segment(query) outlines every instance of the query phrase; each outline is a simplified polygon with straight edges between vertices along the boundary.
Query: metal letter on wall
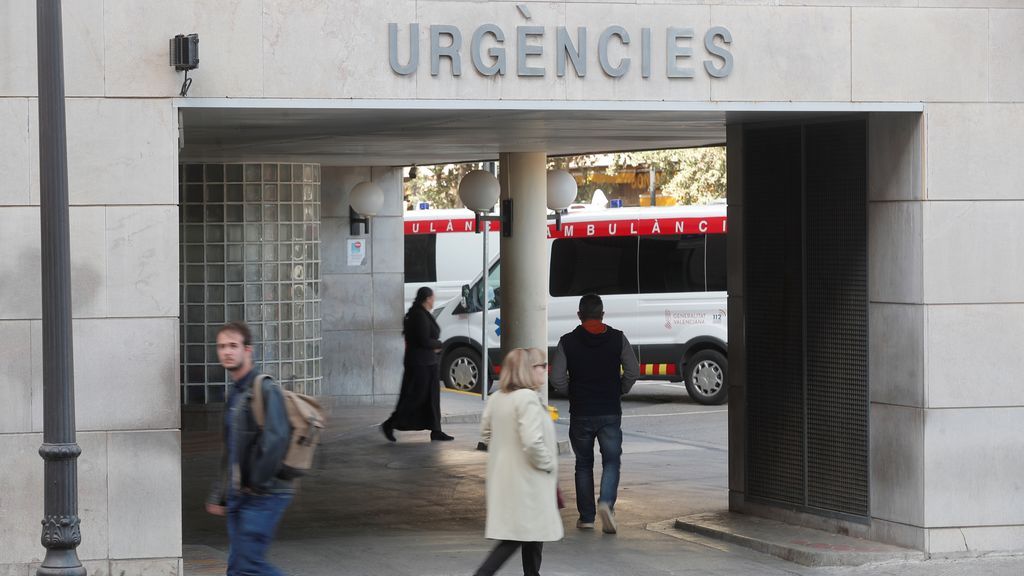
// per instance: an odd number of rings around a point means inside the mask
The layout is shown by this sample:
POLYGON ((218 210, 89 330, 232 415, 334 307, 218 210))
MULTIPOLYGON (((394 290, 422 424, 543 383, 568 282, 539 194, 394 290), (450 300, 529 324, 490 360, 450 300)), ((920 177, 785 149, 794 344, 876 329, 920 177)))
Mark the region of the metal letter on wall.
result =
POLYGON ((644 79, 651 77, 651 56, 652 32, 650 28, 644 27, 642 30, 641 44, 642 48, 641 55, 641 74, 644 79))
POLYGON ((694 33, 693 28, 675 28, 669 27, 666 32, 666 74, 668 78, 694 78, 694 68, 678 68, 678 58, 690 58, 692 55, 692 48, 685 46, 679 46, 676 40, 681 39, 692 40, 694 33))
POLYGON ((388 23, 389 45, 389 62, 393 71, 401 75, 409 75, 415 73, 418 67, 419 59, 419 27, 418 23, 409 24, 410 30, 409 34, 410 54, 407 64, 401 65, 398 59, 398 27, 396 23, 388 23))
POLYGON ((528 37, 535 36, 543 37, 544 33, 544 27, 540 26, 519 26, 516 28, 517 34, 517 74, 520 76, 537 76, 544 77, 546 68, 527 66, 527 56, 541 56, 543 53, 543 45, 528 44, 528 37))
POLYGON ((615 78, 621 77, 628 72, 630 64, 630 57, 623 57, 620 61, 618 66, 612 66, 609 60, 608 53, 608 44, 613 36, 618 37, 623 45, 629 45, 630 39, 628 32, 622 27, 617 25, 608 27, 600 36, 598 46, 599 58, 599 62, 602 69, 608 76, 615 78))
POLYGON ((438 76, 440 72, 440 61, 441 57, 447 57, 451 60, 452 76, 461 76, 461 60, 459 52, 462 41, 461 33, 456 26, 448 25, 430 25, 431 76, 438 76), (441 35, 449 36, 451 43, 446 46, 440 46, 440 39, 441 35))
POLYGON ((728 50, 714 43, 714 39, 718 37, 722 39, 723 43, 728 44, 732 43, 732 36, 727 28, 716 26, 709 29, 705 35, 705 47, 708 52, 722 59, 722 67, 717 67, 710 61, 704 61, 704 66, 706 70, 712 77, 721 78, 728 76, 732 72, 733 66, 733 56, 728 50))
POLYGON ((504 33, 496 24, 483 24, 475 30, 471 42, 471 55, 474 66, 480 74, 485 76, 502 75, 506 74, 506 56, 505 49, 499 46, 489 48, 486 53, 492 58, 492 62, 489 66, 484 64, 481 54, 481 47, 484 35, 491 34, 499 45, 505 41, 504 33))
POLYGON ((583 27, 577 27, 577 44, 574 46, 566 28, 559 25, 556 30, 556 52, 557 56, 556 73, 558 77, 564 77, 566 73, 566 57, 571 61, 577 76, 582 78, 586 76, 587 68, 586 58, 587 34, 587 29, 583 27))

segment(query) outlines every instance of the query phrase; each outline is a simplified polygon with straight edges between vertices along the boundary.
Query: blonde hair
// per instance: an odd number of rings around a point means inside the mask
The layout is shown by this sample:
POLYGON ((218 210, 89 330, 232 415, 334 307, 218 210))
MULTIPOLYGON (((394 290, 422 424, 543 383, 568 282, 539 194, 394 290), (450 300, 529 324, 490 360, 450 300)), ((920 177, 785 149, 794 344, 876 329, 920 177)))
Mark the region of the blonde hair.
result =
POLYGON ((526 349, 518 348, 509 352, 503 360, 499 381, 499 389, 503 392, 508 393, 520 389, 526 389, 537 390, 541 384, 534 374, 533 365, 545 363, 545 353, 536 348, 526 349))

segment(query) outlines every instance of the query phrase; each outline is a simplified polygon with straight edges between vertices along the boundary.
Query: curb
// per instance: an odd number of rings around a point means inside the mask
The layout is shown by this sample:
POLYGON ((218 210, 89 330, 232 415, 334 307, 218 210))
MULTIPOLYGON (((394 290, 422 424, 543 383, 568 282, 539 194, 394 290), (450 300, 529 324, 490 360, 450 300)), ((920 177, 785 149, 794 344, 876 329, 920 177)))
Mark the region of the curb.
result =
POLYGON ((481 420, 481 413, 477 412, 473 413, 462 413, 442 415, 441 420, 441 424, 479 424, 481 420))
POLYGON ((923 560, 927 558, 924 552, 803 527, 772 520, 738 514, 700 514, 677 519, 672 524, 677 529, 736 544, 806 566, 856 566, 891 561, 923 560))

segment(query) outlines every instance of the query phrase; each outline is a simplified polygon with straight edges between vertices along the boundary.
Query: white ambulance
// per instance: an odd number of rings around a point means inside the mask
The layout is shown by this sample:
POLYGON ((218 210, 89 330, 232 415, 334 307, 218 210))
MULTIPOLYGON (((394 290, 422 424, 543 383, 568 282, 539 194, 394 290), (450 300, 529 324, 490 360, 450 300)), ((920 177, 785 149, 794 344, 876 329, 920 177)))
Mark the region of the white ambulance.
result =
MULTIPOLYGON (((479 275, 482 268, 482 234, 474 233, 474 214, 467 209, 429 209, 409 211, 404 214, 405 310, 411 304, 419 287, 427 286, 433 289, 436 303, 441 304, 461 294, 461 287, 479 275)), ((488 255, 489 261, 497 256, 499 249, 499 235, 497 223, 492 223, 488 239, 488 255)))
MULTIPOLYGON (((637 353, 643 379, 683 381, 691 398, 702 404, 721 404, 727 397, 726 205, 654 208, 623 208, 571 213, 563 218, 562 231, 549 224, 548 258, 549 266, 548 346, 551 352, 561 336, 579 325, 576 313, 580 296, 592 292, 603 296, 606 323, 624 332, 637 353)), ((468 391, 480 390, 482 284, 477 272, 475 281, 465 286, 458 297, 446 302, 438 297, 435 311, 444 344, 440 374, 448 387, 468 391)), ((487 296, 487 341, 491 379, 500 363, 501 302, 500 259, 494 258, 490 267, 487 296)), ((439 268, 448 257, 482 266, 481 245, 465 242, 452 254, 435 253, 439 268)), ((439 246, 445 230, 472 230, 472 221, 431 222, 439 246)))

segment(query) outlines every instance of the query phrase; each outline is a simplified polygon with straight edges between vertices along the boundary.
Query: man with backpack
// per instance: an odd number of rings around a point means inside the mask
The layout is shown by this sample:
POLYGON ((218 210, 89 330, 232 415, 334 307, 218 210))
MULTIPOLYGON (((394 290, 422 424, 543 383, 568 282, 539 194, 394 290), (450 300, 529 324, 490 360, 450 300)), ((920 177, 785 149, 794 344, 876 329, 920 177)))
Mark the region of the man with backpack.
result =
POLYGON ((264 559, 279 522, 294 495, 293 480, 281 477, 282 466, 292 440, 292 430, 283 392, 280 386, 268 377, 262 376, 254 369, 250 330, 243 322, 231 322, 221 327, 216 336, 218 359, 231 376, 232 383, 228 392, 224 416, 224 446, 221 461, 220 478, 206 503, 207 512, 217 515, 226 515, 230 545, 227 575, 278 575, 282 573, 264 559))
POLYGON ((602 300, 598 294, 586 294, 579 300, 578 315, 581 325, 571 332, 562 336, 551 359, 550 381, 553 388, 562 393, 568 391, 570 408, 570 443, 576 457, 575 480, 578 513, 577 528, 587 530, 595 528, 595 515, 601 518, 603 532, 613 534, 617 532, 614 509, 620 475, 622 444, 621 417, 621 396, 629 392, 639 375, 639 365, 631 345, 623 333, 603 323, 604 313, 602 300), (594 440, 599 444, 602 457, 602 472, 598 502, 595 511, 594 490, 594 440))

